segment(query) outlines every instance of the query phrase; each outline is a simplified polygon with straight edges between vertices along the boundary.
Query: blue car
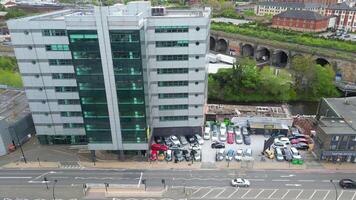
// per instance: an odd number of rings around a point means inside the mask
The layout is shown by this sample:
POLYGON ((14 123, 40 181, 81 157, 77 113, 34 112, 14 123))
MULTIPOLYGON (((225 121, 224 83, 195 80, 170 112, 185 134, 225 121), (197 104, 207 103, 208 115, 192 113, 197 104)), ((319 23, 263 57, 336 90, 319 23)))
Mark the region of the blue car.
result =
POLYGON ((226 159, 227 161, 231 161, 233 159, 234 155, 234 150, 233 149, 229 149, 226 155, 226 159))

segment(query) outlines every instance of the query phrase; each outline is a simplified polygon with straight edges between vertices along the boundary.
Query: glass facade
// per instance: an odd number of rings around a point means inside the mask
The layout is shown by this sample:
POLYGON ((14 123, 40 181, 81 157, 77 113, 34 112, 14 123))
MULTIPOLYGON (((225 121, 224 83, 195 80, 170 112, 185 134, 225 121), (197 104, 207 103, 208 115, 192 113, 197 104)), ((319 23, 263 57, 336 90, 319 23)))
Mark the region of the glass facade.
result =
POLYGON ((96 30, 70 30, 68 33, 73 60, 73 65, 75 69, 78 86, 78 88, 84 121, 84 126, 89 143, 112 143, 111 133, 108 110, 106 96, 101 60, 98 38, 96 30))
POLYGON ((145 109, 144 90, 141 55, 140 32, 139 30, 112 30, 110 33, 110 37, 113 59, 114 73, 119 107, 121 130, 123 143, 147 143, 146 130, 146 116, 145 109))

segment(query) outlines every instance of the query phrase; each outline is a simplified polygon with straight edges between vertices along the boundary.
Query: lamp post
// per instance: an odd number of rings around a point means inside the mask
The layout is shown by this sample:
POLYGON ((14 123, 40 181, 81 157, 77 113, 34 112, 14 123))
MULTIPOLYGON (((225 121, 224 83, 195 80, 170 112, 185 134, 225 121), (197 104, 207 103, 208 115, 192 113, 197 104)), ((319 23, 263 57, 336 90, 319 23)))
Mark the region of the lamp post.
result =
POLYGON ((338 200, 338 193, 337 188, 335 184, 332 179, 330 181, 334 187, 335 191, 335 200, 338 200))
POLYGON ((55 200, 55 186, 58 181, 55 179, 53 185, 52 196, 53 194, 53 200, 55 200))
POLYGON ((27 163, 26 156, 25 158, 24 152, 22 148, 22 144, 21 144, 20 140, 16 131, 14 131, 15 135, 16 135, 18 144, 20 148, 22 155, 23 158, 25 163, 27 163))

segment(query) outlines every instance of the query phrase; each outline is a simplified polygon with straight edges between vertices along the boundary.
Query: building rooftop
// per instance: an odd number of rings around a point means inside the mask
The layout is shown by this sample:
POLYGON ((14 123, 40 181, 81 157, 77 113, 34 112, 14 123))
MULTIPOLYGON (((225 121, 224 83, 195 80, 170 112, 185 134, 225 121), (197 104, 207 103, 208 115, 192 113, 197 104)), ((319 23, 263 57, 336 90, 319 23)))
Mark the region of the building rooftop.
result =
POLYGON ((278 7, 295 8, 306 8, 304 9, 311 8, 321 8, 328 7, 324 4, 318 3, 305 3, 289 2, 291 3, 285 2, 262 2, 257 5, 269 6, 278 7))
POLYGON ((333 4, 328 7, 329 9, 338 10, 352 10, 356 11, 356 7, 352 7, 346 2, 342 2, 344 3, 333 4))
POLYGON ((0 89, 0 120, 4 119, 10 123, 16 122, 19 119, 30 113, 30 112, 26 96, 24 91, 20 90, 0 89))
POLYGON ((278 17, 289 18, 295 19, 312 20, 320 20, 328 18, 328 17, 323 16, 316 12, 303 10, 287 10, 287 11, 280 13, 274 16, 278 17))
POLYGON ((325 98, 326 103, 336 112, 339 117, 339 118, 343 119, 346 123, 356 131, 356 97, 349 97, 345 98, 325 98))
POLYGON ((350 125, 350 124, 343 120, 345 119, 341 118, 321 118, 319 121, 319 126, 323 131, 325 133, 329 135, 337 134, 338 135, 342 134, 341 135, 345 134, 348 135, 352 134, 356 135, 356 130, 353 129, 350 125))

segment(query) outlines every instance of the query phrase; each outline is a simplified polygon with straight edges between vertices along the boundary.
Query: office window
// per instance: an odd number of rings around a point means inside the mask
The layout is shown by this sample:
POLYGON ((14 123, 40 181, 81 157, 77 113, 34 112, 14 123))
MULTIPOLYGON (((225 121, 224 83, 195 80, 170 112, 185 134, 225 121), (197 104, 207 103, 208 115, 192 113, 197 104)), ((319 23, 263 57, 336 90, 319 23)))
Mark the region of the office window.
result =
POLYGON ((159 26, 161 27, 156 27, 155 29, 155 33, 176 33, 187 32, 189 31, 189 27, 187 26, 159 26))
POLYGON ((159 106, 159 110, 184 110, 188 109, 188 105, 184 104, 182 105, 161 105, 159 106))
POLYGON ((66 36, 67 34, 66 35, 66 30, 58 29, 44 29, 46 30, 42 30, 42 35, 45 36, 66 36))
POLYGON ((58 92, 76 92, 77 91, 77 87, 55 87, 55 91, 58 92))
POLYGON ((339 141, 339 136, 333 136, 332 139, 332 141, 339 141))
POLYGON ((68 59, 49 59, 48 62, 49 60, 49 65, 72 65, 72 60, 68 59))
POLYGON ((52 45, 45 45, 46 50, 49 51, 69 51, 69 46, 64 44, 54 44, 52 45))
POLYGON ((159 97, 160 99, 164 99, 179 98, 188 98, 188 93, 161 93, 160 95, 159 93, 159 97))
POLYGON ((161 122, 162 121, 186 121, 188 120, 188 116, 163 116, 159 118, 161 122))
POLYGON ((160 69, 157 69, 157 74, 183 74, 188 73, 188 68, 164 68, 160 69))
POLYGON ((52 79, 74 79, 75 77, 73 73, 53 73, 52 75, 52 79))
POLYGON ((130 42, 128 43, 134 42, 138 42, 140 38, 139 39, 139 34, 137 33, 111 33, 110 37, 112 43, 113 42, 130 42))
POLYGON ((178 60, 176 61, 181 60, 188 60, 188 55, 157 55, 156 58, 157 61, 171 61, 178 60))
POLYGON ((82 116, 82 113, 80 112, 60 112, 61 117, 78 117, 82 116))
POLYGON ((59 99, 58 102, 59 105, 75 105, 80 104, 80 103, 79 99, 59 99))
POLYGON ((176 87, 183 86, 188 86, 188 81, 159 81, 158 84, 159 87, 174 87, 178 86, 176 87))
POLYGON ((36 64, 36 61, 34 60, 31 61, 32 64, 36 64))
POLYGON ((156 41, 156 47, 183 47, 188 47, 189 45, 189 41, 187 40, 181 40, 177 41, 156 41))
POLYGON ((97 38, 97 34, 70 34, 69 39, 70 37, 70 42, 75 42, 79 40, 87 42, 92 40, 93 41, 97 41, 98 37, 97 38))
POLYGON ((139 52, 133 51, 113 51, 112 53, 113 59, 139 59, 140 57, 140 56, 139 52))
POLYGON ((100 52, 94 51, 76 51, 72 52, 73 54, 73 58, 76 59, 100 59, 100 52))
POLYGON ((83 124, 77 123, 64 123, 63 126, 63 128, 82 128, 83 126, 83 124))

